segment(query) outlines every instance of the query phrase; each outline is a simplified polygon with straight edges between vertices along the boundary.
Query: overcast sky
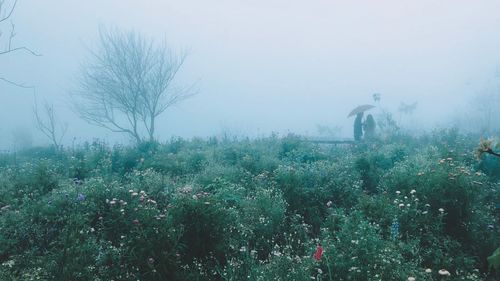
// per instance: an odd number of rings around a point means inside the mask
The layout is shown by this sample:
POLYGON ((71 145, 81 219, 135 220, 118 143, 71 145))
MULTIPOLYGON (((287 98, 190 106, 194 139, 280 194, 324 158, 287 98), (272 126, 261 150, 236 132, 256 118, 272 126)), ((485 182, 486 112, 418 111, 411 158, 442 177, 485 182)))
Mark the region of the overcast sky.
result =
MULTIPOLYGON (((272 131, 315 135, 317 124, 343 127, 343 136, 350 137, 353 120, 345 117, 358 104, 372 103, 372 93, 382 93, 381 104, 396 114, 399 103, 419 102, 414 117, 427 126, 441 124, 458 108, 462 108, 473 94, 484 88, 496 74, 500 59, 500 1, 418 0, 339 1, 247 0, 163 0, 81 0, 20 0, 12 18, 16 26, 15 46, 28 46, 44 56, 34 57, 22 52, 0 57, 0 76, 35 86, 37 98, 54 103, 57 113, 70 126, 65 141, 70 142, 75 137, 77 141, 98 137, 116 141, 124 138, 86 124, 69 110, 69 93, 77 87, 79 66, 85 60, 88 49, 95 47, 99 25, 137 31, 161 40, 165 38, 173 49, 189 49, 189 56, 178 77, 178 84, 196 83, 200 94, 163 114, 157 127, 160 139, 164 140, 173 135, 183 137, 219 135, 224 132, 242 135, 269 135, 272 131)), ((0 82, 0 137, 0 146, 5 147, 12 143, 12 131, 16 128, 33 131, 33 91, 17 88, 0 82)))

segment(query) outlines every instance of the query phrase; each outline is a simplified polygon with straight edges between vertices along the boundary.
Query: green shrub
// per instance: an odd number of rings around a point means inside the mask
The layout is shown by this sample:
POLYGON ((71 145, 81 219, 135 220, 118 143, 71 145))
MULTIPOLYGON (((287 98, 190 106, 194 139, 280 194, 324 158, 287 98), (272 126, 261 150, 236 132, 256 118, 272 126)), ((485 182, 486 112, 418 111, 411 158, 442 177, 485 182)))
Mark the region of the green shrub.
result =
POLYGON ((182 233, 179 242, 183 245, 180 251, 182 262, 187 263, 199 260, 213 264, 224 264, 226 261, 226 254, 231 251, 231 243, 234 235, 237 235, 234 224, 237 219, 234 212, 225 208, 219 203, 211 199, 210 195, 203 193, 181 195, 176 198, 170 211, 173 220, 172 222, 182 233))
POLYGON ((496 175, 474 159, 473 153, 477 140, 454 131, 443 131, 417 138, 402 134, 385 136, 384 141, 375 140, 350 146, 314 145, 297 136, 256 139, 173 139, 164 144, 146 143, 136 147, 110 146, 99 140, 68 150, 53 151, 41 149, 13 154, 2 154, 0 164, 0 280, 291 280, 398 280, 445 280, 495 280, 499 278, 499 270, 488 268, 487 258, 498 248, 498 184, 496 175), (319 261, 312 257, 319 243, 325 250, 319 261), (451 277, 441 277, 438 272, 442 268, 450 271, 451 277))

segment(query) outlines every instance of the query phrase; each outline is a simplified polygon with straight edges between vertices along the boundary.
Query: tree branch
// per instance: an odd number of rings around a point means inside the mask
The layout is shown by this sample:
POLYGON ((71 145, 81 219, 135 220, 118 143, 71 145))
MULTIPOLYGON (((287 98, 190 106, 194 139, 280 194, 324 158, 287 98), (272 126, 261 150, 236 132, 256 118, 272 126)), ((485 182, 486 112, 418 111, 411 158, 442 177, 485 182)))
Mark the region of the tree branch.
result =
POLYGON ((12 43, 13 39, 16 35, 15 30, 15 26, 11 21, 11 31, 9 36, 8 45, 7 44, 8 48, 6 50, 0 51, 0 55, 2 55, 14 52, 23 50, 29 53, 34 56, 42 56, 42 55, 24 46, 12 48, 12 43))
MULTIPOLYGON (((19 51, 24 51, 34 56, 40 56, 42 55, 24 46, 16 47, 13 48, 12 45, 13 40, 16 35, 15 30, 15 26, 11 21, 11 29, 6 48, 2 48, 0 51, 0 55, 4 55, 19 51)), ((1 23, 9 19, 12 15, 16 7, 18 1, 15 0, 12 6, 5 16, 1 17, 3 13, 2 12, 5 2, 4 0, 0 0, 0 23, 1 23)), ((0 76, 0 81, 2 81, 15 86, 22 88, 34 88, 31 86, 26 86, 25 84, 14 82, 11 80, 1 77, 0 76)), ((0 32, 0 37, 2 35, 0 32)))
POLYGON ((488 154, 496 156, 496 157, 500 157, 500 153, 495 152, 490 148, 486 150, 483 150, 483 152, 488 153, 488 154))
MULTIPOLYGON (((16 5, 18 1, 16 0, 15 1, 12 7, 9 12, 5 17, 0 19, 0 23, 8 19, 12 16, 13 12, 15 9, 16 5)), ((1 11, 1 7, 3 3, 3 0, 0 4, 0 13, 1 11)))
MULTIPOLYGON (((23 50, 29 53, 34 56, 42 56, 42 54, 37 53, 28 48, 23 46, 23 47, 10 48, 8 49, 0 52, 0 55, 2 55, 10 53, 17 51, 23 50)), ((10 47, 10 43, 9 42, 9 47, 10 47)))
POLYGON ((38 107, 35 92, 34 94, 34 103, 33 110, 35 118, 36 123, 36 127, 48 138, 49 138, 56 149, 60 149, 62 140, 67 130, 68 126, 69 125, 65 124, 58 126, 58 121, 56 117, 53 105, 46 102, 44 104, 44 108, 43 113, 45 116, 45 118, 41 117, 39 111, 38 107), (56 136, 60 133, 60 137, 56 136), (58 133, 59 129, 61 131, 58 133))
POLYGON ((3 81, 7 83, 21 88, 30 89, 34 89, 34 86, 28 86, 24 84, 14 82, 10 80, 3 77, 0 77, 0 81, 3 81))

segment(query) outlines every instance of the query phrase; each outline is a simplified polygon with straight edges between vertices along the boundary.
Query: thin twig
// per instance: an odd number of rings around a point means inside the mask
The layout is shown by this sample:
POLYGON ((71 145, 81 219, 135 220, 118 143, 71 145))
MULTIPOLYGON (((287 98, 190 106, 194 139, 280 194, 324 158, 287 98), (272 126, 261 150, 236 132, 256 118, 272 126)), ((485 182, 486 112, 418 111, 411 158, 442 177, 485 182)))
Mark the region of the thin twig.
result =
POLYGON ((1 19, 0 18, 0 23, 10 18, 13 13, 13 12, 15 9, 17 2, 17 0, 15 0, 15 1, 11 9, 7 15, 7 16, 1 19))
POLYGON ((32 50, 28 48, 23 46, 24 47, 17 47, 12 49, 8 49, 4 51, 0 52, 0 55, 2 55, 17 51, 23 50, 27 52, 28 52, 34 56, 42 56, 42 54, 37 53, 32 50))
POLYGON ((14 82, 8 79, 1 77, 0 76, 0 81, 3 81, 7 83, 21 88, 30 89, 34 89, 34 86, 28 86, 24 84, 14 82))

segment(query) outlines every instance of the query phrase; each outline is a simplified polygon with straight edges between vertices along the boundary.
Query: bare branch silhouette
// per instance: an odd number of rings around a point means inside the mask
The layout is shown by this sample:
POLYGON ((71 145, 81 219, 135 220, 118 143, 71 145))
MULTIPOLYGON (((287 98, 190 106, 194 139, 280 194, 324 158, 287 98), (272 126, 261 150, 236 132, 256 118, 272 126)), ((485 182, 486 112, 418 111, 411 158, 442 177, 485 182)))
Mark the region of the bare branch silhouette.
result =
MULTIPOLYGON (((10 22, 10 26, 11 26, 9 35, 6 43, 6 47, 0 50, 0 56, 20 51, 24 51, 34 56, 40 56, 42 55, 25 46, 13 46, 13 40, 16 36, 15 27, 14 23, 10 22)), ((0 24, 10 19, 13 14, 19 0, 15 0, 13 4, 8 8, 5 0, 0 0, 0 24)), ((23 83, 15 82, 10 79, 4 77, 0 77, 0 81, 10 84, 17 87, 24 88, 32 88, 31 86, 27 86, 23 83)), ((3 34, 0 30, 0 40, 3 34)))
POLYGON ((115 132, 125 133, 132 137, 138 143, 146 140, 151 141, 155 140, 156 120, 166 109, 192 96, 196 93, 193 87, 180 88, 173 85, 173 81, 184 62, 186 57, 185 53, 174 53, 166 44, 155 45, 153 40, 148 39, 136 32, 125 32, 101 29, 98 48, 91 52, 89 61, 82 66, 80 77, 80 90, 74 96, 74 107, 81 118, 91 124, 99 126, 115 132))

